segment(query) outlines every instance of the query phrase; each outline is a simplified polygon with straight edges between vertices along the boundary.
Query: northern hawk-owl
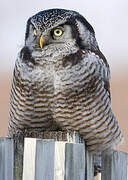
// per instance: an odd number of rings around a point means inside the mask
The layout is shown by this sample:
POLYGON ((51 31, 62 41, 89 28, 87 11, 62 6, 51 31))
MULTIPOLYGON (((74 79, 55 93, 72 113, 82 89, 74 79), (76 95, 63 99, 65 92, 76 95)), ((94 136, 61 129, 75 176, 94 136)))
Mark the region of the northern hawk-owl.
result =
POLYGON ((87 144, 88 150, 96 152, 98 151, 102 151, 119 143, 122 139, 122 135, 117 122, 111 108, 110 95, 110 88, 109 84, 110 74, 109 66, 104 56, 101 52, 99 48, 95 37, 95 33, 92 27, 82 15, 74 11, 61 9, 51 9, 42 11, 33 16, 28 19, 27 24, 25 38, 25 44, 19 53, 15 65, 12 84, 10 102, 10 114, 8 132, 10 137, 24 129, 30 128, 40 132, 46 130, 55 130, 59 129, 66 130, 74 130, 79 132, 83 137, 87 144))

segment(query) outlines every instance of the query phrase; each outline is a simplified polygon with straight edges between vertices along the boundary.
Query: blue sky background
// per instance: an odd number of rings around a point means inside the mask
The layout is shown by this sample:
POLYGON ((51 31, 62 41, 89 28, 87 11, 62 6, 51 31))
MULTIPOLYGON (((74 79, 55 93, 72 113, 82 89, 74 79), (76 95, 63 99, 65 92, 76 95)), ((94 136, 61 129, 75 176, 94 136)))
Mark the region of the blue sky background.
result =
POLYGON ((24 0, 20 1, 14 0, 8 1, 10 0, 1 0, 0 3, 0 72, 9 72, 13 70, 14 65, 17 54, 20 49, 24 43, 24 37, 27 19, 31 16, 39 11, 50 8, 62 8, 71 9, 75 10, 79 12, 88 20, 95 30, 97 40, 99 44, 101 50, 106 57, 111 67, 112 71, 116 71, 120 70, 125 69, 127 70, 128 64, 128 8, 128 0, 109 0, 105 1, 101 0, 67 0, 63 1, 59 0, 24 0))

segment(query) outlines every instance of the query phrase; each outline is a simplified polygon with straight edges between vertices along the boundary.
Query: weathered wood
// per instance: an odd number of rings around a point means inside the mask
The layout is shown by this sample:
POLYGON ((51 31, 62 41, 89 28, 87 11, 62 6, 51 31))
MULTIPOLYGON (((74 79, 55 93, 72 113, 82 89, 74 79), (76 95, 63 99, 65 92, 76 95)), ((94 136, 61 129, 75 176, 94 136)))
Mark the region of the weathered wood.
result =
POLYGON ((43 180, 41 179, 49 180, 53 180, 54 178, 54 152, 55 142, 52 140, 43 140, 31 138, 25 138, 25 144, 24 155, 23 172, 23 180, 29 180, 27 179, 36 180, 43 180))
POLYGON ((85 148, 84 144, 74 144, 68 143, 66 144, 65 155, 65 180, 85 180, 85 148))
POLYGON ((64 180, 65 170, 65 142, 61 141, 63 142, 55 142, 55 147, 54 162, 54 180, 64 180))
MULTIPOLYGON (((25 138, 25 147, 24 144, 24 135, 17 135, 14 139, 4 138, 0 138, 0 180, 29 180, 27 179, 36 180, 93 180, 94 171, 93 170, 93 158, 92 154, 86 151, 85 145, 82 139, 79 135, 74 133, 68 134, 63 136, 63 131, 59 140, 64 138, 64 141, 47 140, 31 138, 25 138), (23 151, 24 153, 24 162, 23 159, 23 151)), ((126 153, 116 151, 112 149, 111 153, 106 152, 102 153, 102 171, 101 180, 127 180, 127 158, 128 154, 126 153)))
POLYGON ((93 180, 94 178, 94 169, 93 158, 93 154, 87 151, 86 152, 86 179, 89 180, 93 180))
POLYGON ((14 180, 22 180, 23 166, 23 160, 24 144, 24 136, 21 134, 19 134, 15 136, 14 139, 14 180))
POLYGON ((101 179, 104 180, 127 180, 127 158, 128 154, 126 154, 126 153, 113 150, 110 152, 104 152, 102 155, 102 167, 103 171, 102 169, 101 179))
MULTIPOLYGON (((84 144, 80 143, 80 145, 79 142, 83 141, 81 137, 77 133, 69 131, 71 132, 69 133, 68 131, 67 136, 66 136, 65 132, 61 132, 59 131, 60 138, 56 138, 58 139, 59 141, 49 140, 36 139, 32 138, 25 138, 24 152, 23 173, 23 180, 29 180, 27 179, 36 180, 43 180, 41 179, 48 180, 66 180, 71 179, 71 176, 66 175, 66 170, 68 166, 66 163, 67 160, 69 163, 67 156, 69 156, 71 161, 70 165, 69 165, 72 170, 74 178, 76 173, 76 180, 85 180, 85 149, 84 144), (69 142, 78 142, 78 143, 78 144, 66 143, 69 142), (64 140, 65 141, 61 141, 59 140, 64 140), (67 153, 66 151, 67 148, 67 153)), ((53 136, 55 140, 56 139, 55 137, 59 137, 55 131, 53 136)), ((53 134, 53 132, 48 133, 50 138, 51 137, 51 133, 53 134)), ((46 132, 45 135, 47 134, 46 132)))
POLYGON ((30 180, 28 179, 34 180, 35 178, 35 163, 36 147, 36 139, 34 138, 26 138, 25 141, 24 147, 24 151, 23 166, 23 180, 30 180))
POLYGON ((54 176, 54 156, 55 146, 55 142, 51 140, 47 141, 49 140, 37 140, 36 155, 35 172, 35 180, 43 180, 41 179, 48 180, 53 180, 54 176))
POLYGON ((13 169, 14 165, 14 151, 13 140, 8 138, 0 138, 0 180, 14 180, 14 178, 13 174, 15 173, 13 171, 14 167, 13 169))
POLYGON ((14 134, 13 140, 14 138, 14 150, 15 154, 14 159, 15 164, 14 169, 14 174, 15 180, 22 180, 23 168, 23 161, 24 143, 24 137, 32 137, 44 139, 54 139, 56 141, 78 142, 82 142, 83 140, 81 136, 76 132, 72 131, 48 131, 38 132, 36 129, 35 131, 32 129, 27 129, 22 132, 15 135, 14 134))
POLYGON ((24 136, 25 137, 45 139, 54 139, 56 141, 63 141, 75 143, 80 143, 85 141, 83 139, 78 132, 69 130, 61 131, 41 131, 41 132, 37 130, 29 129, 28 129, 22 133, 24 136))

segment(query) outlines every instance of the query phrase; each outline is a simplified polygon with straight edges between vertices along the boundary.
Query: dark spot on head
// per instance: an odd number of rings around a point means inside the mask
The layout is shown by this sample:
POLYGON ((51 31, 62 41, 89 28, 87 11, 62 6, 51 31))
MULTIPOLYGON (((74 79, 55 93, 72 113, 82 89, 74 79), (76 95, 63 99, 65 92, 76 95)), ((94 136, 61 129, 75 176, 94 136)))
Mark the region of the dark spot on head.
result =
POLYGON ((98 49, 98 50, 91 49, 91 52, 95 53, 98 57, 99 55, 99 58, 103 60, 107 67, 109 68, 109 65, 105 57, 102 52, 98 49))
POLYGON ((76 53, 72 54, 69 55, 64 57, 63 60, 63 67, 65 67, 69 65, 69 64, 74 65, 75 65, 80 62, 83 58, 83 54, 85 54, 81 51, 83 50, 78 50, 76 53))
POLYGON ((22 48, 20 53, 20 57, 24 63, 26 63, 30 62, 34 64, 35 64, 35 61, 31 54, 31 53, 30 49, 26 46, 22 48))

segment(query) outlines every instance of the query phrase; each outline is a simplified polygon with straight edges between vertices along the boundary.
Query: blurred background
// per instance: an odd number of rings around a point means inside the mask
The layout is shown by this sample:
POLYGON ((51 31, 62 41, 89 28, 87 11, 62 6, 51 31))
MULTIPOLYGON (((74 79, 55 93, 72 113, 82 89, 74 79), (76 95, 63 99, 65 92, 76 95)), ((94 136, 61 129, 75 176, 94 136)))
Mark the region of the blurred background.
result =
POLYGON ((125 138, 125 142, 119 149, 128 152, 128 120, 127 116, 128 108, 128 47, 128 0, 106 0, 108 1, 98 0, 95 1, 91 0, 78 0, 80 1, 68 0, 63 1, 57 0, 45 0, 47 1, 39 0, 25 0, 19 1, 15 0, 11 1, 5 0, 1 0, 0 3, 0 92, 0 136, 6 136, 7 132, 7 128, 9 107, 9 97, 10 87, 14 65, 17 54, 20 49, 24 44, 24 37, 27 19, 39 11, 49 8, 63 8, 75 10, 81 13, 90 23, 94 28, 96 33, 96 37, 99 44, 101 50, 106 57, 110 65, 111 71, 111 83, 112 105, 113 110, 118 120, 121 129, 123 133, 125 138))

